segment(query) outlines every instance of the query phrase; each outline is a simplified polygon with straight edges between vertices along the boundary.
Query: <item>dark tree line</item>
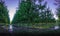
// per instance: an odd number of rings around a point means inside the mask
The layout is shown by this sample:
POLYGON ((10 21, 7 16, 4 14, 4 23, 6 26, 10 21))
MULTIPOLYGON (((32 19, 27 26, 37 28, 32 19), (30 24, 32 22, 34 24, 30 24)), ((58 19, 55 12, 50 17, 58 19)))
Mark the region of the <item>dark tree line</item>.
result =
POLYGON ((57 6, 56 11, 57 9, 56 14, 58 17, 59 23, 60 21, 60 0, 55 0, 55 5, 57 6))
POLYGON ((39 0, 38 1, 39 4, 34 3, 38 0, 22 0, 20 1, 22 2, 19 2, 18 10, 17 10, 12 22, 13 24, 22 23, 51 23, 55 22, 55 20, 53 16, 54 16, 52 13, 52 12, 49 7, 47 9, 47 3, 46 1, 43 5, 42 2, 45 0, 39 0))
MULTIPOLYGON (((12 24, 18 24, 18 23, 31 23, 34 24, 34 23, 55 23, 55 20, 53 16, 54 16, 51 9, 49 8, 49 6, 47 7, 47 2, 46 1, 44 2, 44 0, 38 0, 38 4, 36 3, 37 0, 21 0, 21 2, 19 1, 18 9, 17 9, 14 17, 12 21, 12 24), (44 3, 43 2, 44 2, 44 3), (42 4, 43 3, 43 4, 42 4)), ((8 11, 9 12, 6 6, 5 6, 5 4, 4 4, 5 2, 1 0, 0 2, 0 23, 6 23, 6 24, 9 24, 10 23, 10 19, 9 19, 8 11)))
POLYGON ((6 6, 4 1, 0 0, 0 23, 9 24, 10 24, 10 19, 8 13, 9 12, 7 8, 7 6, 6 6))

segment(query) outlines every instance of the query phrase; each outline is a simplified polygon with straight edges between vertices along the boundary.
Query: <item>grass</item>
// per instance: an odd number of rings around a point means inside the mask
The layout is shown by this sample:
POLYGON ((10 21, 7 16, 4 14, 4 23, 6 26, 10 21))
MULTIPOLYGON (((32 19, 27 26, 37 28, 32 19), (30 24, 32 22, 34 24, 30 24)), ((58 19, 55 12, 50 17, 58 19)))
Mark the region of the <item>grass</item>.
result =
POLYGON ((0 33, 4 33, 9 31, 8 30, 3 28, 4 27, 0 27, 0 33))
MULTIPOLYGON (((24 30, 17 30, 19 31, 14 30, 14 33, 30 33, 33 34, 31 33, 35 34, 33 33, 37 34, 37 33, 41 34, 39 33, 43 34, 44 33, 45 34, 52 33, 50 34, 55 33, 60 33, 60 29, 56 30, 53 30, 48 29, 44 30, 40 31, 42 30, 39 31, 35 30, 26 30, 28 31, 24 30), (47 30, 49 31, 46 31, 47 30)), ((38 28, 38 30, 39 30, 39 29, 38 28)))
POLYGON ((19 27, 22 26, 23 27, 27 27, 38 28, 50 28, 56 25, 55 23, 50 24, 52 23, 48 24, 36 24, 26 23, 23 23, 19 24, 14 24, 19 27))

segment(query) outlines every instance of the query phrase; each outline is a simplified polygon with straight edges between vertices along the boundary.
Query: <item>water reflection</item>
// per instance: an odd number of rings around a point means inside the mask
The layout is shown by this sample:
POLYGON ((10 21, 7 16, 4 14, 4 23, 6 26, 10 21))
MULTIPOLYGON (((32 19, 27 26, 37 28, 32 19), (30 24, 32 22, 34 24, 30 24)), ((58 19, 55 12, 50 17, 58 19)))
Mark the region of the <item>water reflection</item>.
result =
POLYGON ((9 28, 8 28, 11 33, 13 30, 13 26, 11 25, 9 25, 9 28))
POLYGON ((59 29, 59 26, 55 26, 54 29, 59 29))

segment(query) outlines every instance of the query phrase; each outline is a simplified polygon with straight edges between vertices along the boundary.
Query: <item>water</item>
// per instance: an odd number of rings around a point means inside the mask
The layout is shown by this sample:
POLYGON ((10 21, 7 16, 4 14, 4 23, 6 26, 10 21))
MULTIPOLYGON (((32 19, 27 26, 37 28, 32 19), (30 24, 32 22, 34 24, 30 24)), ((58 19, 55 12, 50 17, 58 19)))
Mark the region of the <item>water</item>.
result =
POLYGON ((54 29, 59 29, 59 26, 55 26, 54 29))
POLYGON ((12 32, 13 30, 13 26, 11 25, 9 25, 9 32, 12 32))

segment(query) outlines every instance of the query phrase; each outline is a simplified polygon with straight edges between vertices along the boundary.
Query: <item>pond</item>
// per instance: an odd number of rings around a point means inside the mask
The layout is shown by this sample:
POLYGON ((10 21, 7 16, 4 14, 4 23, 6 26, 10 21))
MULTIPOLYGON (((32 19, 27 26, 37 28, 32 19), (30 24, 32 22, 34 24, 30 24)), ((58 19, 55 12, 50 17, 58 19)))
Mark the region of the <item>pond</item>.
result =
POLYGON ((54 29, 59 29, 60 27, 59 26, 55 26, 54 29))
POLYGON ((9 32, 12 32, 13 30, 13 26, 11 25, 10 24, 8 28, 9 32))

